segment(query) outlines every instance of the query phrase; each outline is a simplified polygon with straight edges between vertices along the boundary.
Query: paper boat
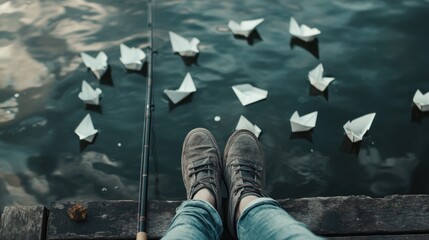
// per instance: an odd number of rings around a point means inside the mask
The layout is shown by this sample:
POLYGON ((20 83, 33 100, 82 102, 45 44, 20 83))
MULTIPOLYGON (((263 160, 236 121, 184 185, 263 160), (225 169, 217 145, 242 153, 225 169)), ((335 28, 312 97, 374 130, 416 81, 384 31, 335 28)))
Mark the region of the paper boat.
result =
POLYGON ((199 53, 198 45, 200 41, 196 38, 192 38, 191 41, 189 41, 183 37, 171 31, 170 30, 169 34, 172 47, 173 51, 178 53, 180 55, 186 57, 193 57, 198 53, 199 53))
POLYGON ((242 104, 244 106, 248 105, 267 98, 268 91, 258 88, 254 87, 250 84, 240 84, 232 87, 233 90, 242 104))
POLYGON ((95 136, 98 132, 98 130, 94 128, 90 114, 87 114, 84 119, 83 119, 75 130, 75 133, 79 136, 79 140, 83 140, 88 142, 92 142, 95 136))
POLYGON ((140 71, 143 65, 142 61, 145 59, 146 55, 141 49, 137 48, 130 48, 124 44, 120 44, 120 49, 121 55, 120 59, 121 63, 125 66, 126 69, 131 70, 140 71))
POLYGON ((93 72, 97 79, 101 79, 101 78, 107 70, 108 66, 107 61, 108 57, 105 53, 101 51, 97 56, 98 57, 94 58, 84 52, 80 54, 84 64, 88 68, 93 72))
POLYGON ((348 138, 354 143, 355 142, 361 141, 364 135, 369 129, 370 128, 374 118, 375 118, 376 113, 370 113, 355 119, 351 121, 348 121, 343 127, 348 138))
POLYGON ((294 18, 292 17, 291 16, 289 30, 290 34, 306 42, 309 42, 314 40, 316 36, 320 34, 321 33, 319 29, 315 28, 311 28, 304 24, 303 23, 300 27, 294 18))
POLYGON ((259 19, 243 21, 239 24, 236 22, 232 20, 231 19, 228 23, 228 26, 233 33, 233 34, 237 35, 241 35, 247 38, 250 34, 258 25, 264 21, 263 17, 259 19))
POLYGON ((418 107, 420 111, 425 112, 429 111, 429 92, 425 93, 427 94, 423 94, 419 91, 421 90, 417 90, 413 98, 413 100, 414 104, 418 107))
POLYGON ((324 69, 322 64, 319 64, 317 67, 309 72, 308 77, 311 84, 312 85, 317 89, 322 92, 326 90, 327 86, 336 78, 330 77, 323 77, 323 75, 324 69))
POLYGON ((299 116, 299 114, 296 110, 291 117, 290 120, 292 132, 303 132, 308 131, 315 127, 316 125, 317 117, 318 113, 317 111, 301 116, 299 116))
POLYGON ((176 104, 193 92, 196 92, 196 88, 190 73, 187 73, 182 83, 179 88, 180 89, 175 90, 171 90, 165 89, 164 92, 174 104, 176 104))
POLYGON ((236 129, 236 130, 245 129, 249 130, 250 131, 255 134, 255 135, 258 139, 261 132, 262 132, 260 128, 252 123, 246 118, 242 115, 241 115, 237 124, 236 129))
POLYGON ((102 92, 100 88, 93 89, 88 83, 87 81, 83 80, 82 83, 82 87, 81 91, 78 96, 84 103, 94 105, 99 105, 99 97, 102 92))

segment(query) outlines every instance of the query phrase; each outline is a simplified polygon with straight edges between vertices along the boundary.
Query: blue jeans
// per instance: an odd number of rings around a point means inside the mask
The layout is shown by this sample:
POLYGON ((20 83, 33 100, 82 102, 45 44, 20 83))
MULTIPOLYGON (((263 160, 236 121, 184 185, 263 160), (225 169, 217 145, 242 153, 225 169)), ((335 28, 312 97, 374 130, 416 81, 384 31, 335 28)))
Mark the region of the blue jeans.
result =
MULTIPOLYGON (((259 198, 248 205, 238 221, 237 226, 237 234, 239 239, 255 239, 259 240, 264 239, 281 239, 296 240, 300 239, 304 240, 317 240, 322 239, 308 230, 304 224, 297 221, 281 208, 279 204, 274 200, 270 198, 259 198)), ((194 239, 198 240, 207 239, 220 239, 223 232, 222 221, 216 209, 206 202, 199 200, 187 200, 177 209, 176 214, 166 234, 163 238, 164 240, 175 239, 194 239)))

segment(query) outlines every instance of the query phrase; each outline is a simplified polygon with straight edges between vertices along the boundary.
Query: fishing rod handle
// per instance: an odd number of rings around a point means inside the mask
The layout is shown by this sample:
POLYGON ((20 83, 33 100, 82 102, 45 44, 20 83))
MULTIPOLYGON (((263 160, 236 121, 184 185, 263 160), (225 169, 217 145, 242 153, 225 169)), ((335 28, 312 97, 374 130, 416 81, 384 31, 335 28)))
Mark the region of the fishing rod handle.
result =
POLYGON ((149 239, 147 237, 147 233, 145 232, 138 232, 136 238, 136 240, 145 240, 149 239))

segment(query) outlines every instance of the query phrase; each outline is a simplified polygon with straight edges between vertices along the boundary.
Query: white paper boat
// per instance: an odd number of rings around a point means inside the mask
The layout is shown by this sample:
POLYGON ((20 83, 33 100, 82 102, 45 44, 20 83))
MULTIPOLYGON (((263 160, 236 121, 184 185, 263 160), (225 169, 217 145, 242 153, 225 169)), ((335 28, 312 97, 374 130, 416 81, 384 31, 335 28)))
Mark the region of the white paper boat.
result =
POLYGON ((311 28, 304 24, 303 23, 300 27, 294 18, 292 17, 291 16, 289 30, 290 34, 306 42, 308 42, 313 41, 315 37, 321 33, 319 29, 315 28, 311 28))
POLYGON ((319 64, 316 68, 312 70, 308 73, 308 77, 311 84, 312 85, 320 91, 323 92, 327 87, 335 78, 331 77, 323 77, 323 75, 324 69, 322 64, 319 64))
POLYGON ((165 89, 164 92, 174 104, 176 104, 193 92, 196 92, 196 88, 190 73, 187 73, 182 83, 179 88, 180 89, 175 90, 171 90, 165 89))
POLYGON ((260 128, 252 123, 246 118, 242 115, 241 115, 237 124, 236 129, 236 130, 245 129, 249 130, 250 131, 255 134, 255 135, 258 139, 261 132, 262 132, 260 128))
POLYGON ((120 59, 121 63, 125 66, 126 69, 140 71, 143 65, 142 61, 145 59, 146 55, 141 49, 137 48, 130 48, 124 44, 120 44, 120 49, 121 55, 120 59))
POLYGON ((95 136, 98 132, 98 130, 94 128, 90 114, 87 114, 84 119, 83 119, 75 130, 75 133, 79 136, 79 140, 84 140, 88 142, 92 142, 95 136))
POLYGON ((250 84, 241 84, 237 85, 231 87, 235 93, 242 104, 244 106, 248 105, 267 98, 268 91, 258 88, 254 87, 250 84))
POLYGON ((199 42, 200 42, 198 38, 193 38, 189 41, 183 37, 171 31, 169 31, 169 36, 173 51, 179 53, 179 55, 186 57, 194 57, 199 51, 198 46, 199 42))
POLYGON ((97 79, 101 79, 101 78, 107 70, 108 66, 107 62, 108 58, 106 54, 103 51, 99 52, 99 53, 96 58, 94 58, 84 52, 81 53, 81 57, 86 67, 91 69, 92 73, 93 72, 97 79))
POLYGON ((82 83, 82 87, 81 91, 78 96, 84 103, 94 105, 99 105, 99 97, 102 92, 100 88, 93 89, 88 83, 87 81, 83 80, 82 83))
POLYGON ((316 125, 317 117, 318 113, 317 111, 301 116, 299 116, 299 114, 296 110, 291 117, 290 120, 292 132, 301 132, 308 131, 315 127, 316 125))
POLYGON ((228 23, 228 26, 233 33, 233 34, 237 35, 241 35, 247 38, 250 34, 258 25, 264 21, 263 17, 259 19, 243 21, 240 24, 232 20, 231 19, 228 23))
POLYGON ((415 104, 420 110, 421 111, 425 112, 429 111, 429 92, 425 93, 427 94, 423 94, 419 91, 421 90, 417 90, 413 98, 414 105, 415 104))
POLYGON ((374 118, 375 118, 376 113, 370 113, 355 119, 351 121, 348 121, 343 127, 347 136, 353 143, 356 142, 361 141, 364 135, 369 129, 370 128, 374 118))

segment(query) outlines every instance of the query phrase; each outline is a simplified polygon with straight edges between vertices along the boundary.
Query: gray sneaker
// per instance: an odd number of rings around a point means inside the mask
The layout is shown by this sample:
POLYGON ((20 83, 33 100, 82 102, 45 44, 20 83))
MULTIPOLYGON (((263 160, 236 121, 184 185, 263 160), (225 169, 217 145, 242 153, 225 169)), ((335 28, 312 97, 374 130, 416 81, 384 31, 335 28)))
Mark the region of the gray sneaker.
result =
POLYGON ((224 153, 224 179, 229 193, 229 197, 227 221, 231 233, 237 238, 236 229, 236 222, 235 217, 239 202, 243 197, 251 195, 262 197, 266 196, 262 192, 262 188, 264 184, 265 175, 264 168, 264 159, 262 150, 257 138, 253 133, 247 130, 238 130, 231 135, 226 145, 224 153))
POLYGON ((220 190, 222 175, 222 163, 218 146, 212 134, 207 129, 197 128, 189 132, 185 139, 183 144, 181 161, 182 175, 187 194, 187 199, 192 199, 195 194, 201 189, 206 188, 211 192, 215 199, 216 203, 216 208, 219 212, 221 208, 221 201, 220 190))

